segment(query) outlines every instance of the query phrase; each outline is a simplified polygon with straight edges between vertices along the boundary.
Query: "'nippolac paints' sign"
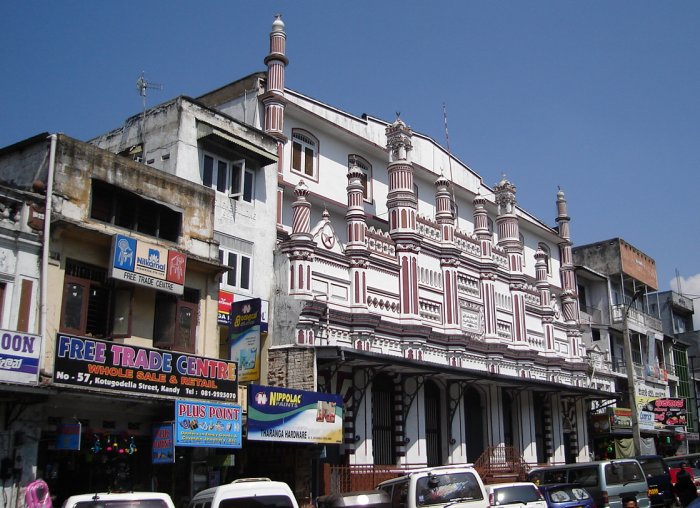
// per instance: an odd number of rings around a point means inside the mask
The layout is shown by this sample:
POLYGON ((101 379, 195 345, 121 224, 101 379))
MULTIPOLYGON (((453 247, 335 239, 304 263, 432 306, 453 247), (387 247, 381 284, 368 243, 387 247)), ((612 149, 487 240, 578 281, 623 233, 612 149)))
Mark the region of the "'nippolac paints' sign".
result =
POLYGON ((122 235, 117 235, 113 238, 112 249, 112 261, 109 277, 175 294, 183 294, 187 257, 182 253, 138 240, 122 235))
POLYGON ((180 397, 198 399, 217 399, 236 403, 238 395, 238 365, 234 362, 202 357, 171 351, 158 350, 66 335, 57 333, 53 382, 59 384, 136 393, 161 397, 180 397))
POLYGON ((342 399, 341 395, 295 390, 250 384, 248 388, 247 440, 311 443, 341 444, 343 439, 343 414, 342 399))

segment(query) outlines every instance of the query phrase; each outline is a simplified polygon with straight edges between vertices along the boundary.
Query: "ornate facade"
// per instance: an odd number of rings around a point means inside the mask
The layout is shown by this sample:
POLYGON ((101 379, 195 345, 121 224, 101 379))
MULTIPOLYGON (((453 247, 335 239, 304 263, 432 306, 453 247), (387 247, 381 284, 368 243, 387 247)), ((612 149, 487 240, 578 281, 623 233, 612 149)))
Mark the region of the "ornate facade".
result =
MULTIPOLYGON (((336 459, 351 464, 431 465, 474 460, 494 446, 512 446, 530 463, 589 460, 586 412, 589 400, 612 398, 609 393, 594 387, 581 339, 567 205, 563 191, 556 193, 556 228, 547 226, 517 205, 515 185, 505 178, 493 186, 429 137, 413 131, 401 118, 388 122, 365 115, 358 117, 284 87, 286 29, 278 16, 272 27, 266 73, 256 74, 200 99, 206 104, 239 119, 252 103, 240 90, 258 89, 257 125, 278 139, 278 162, 276 289, 271 297, 269 358, 295 347, 313 351, 314 361, 302 368, 312 371, 317 390, 342 394, 345 401, 345 441, 336 459)), ((270 380, 294 388, 293 377, 270 380)), ((609 380, 594 386, 612 386, 609 380)))

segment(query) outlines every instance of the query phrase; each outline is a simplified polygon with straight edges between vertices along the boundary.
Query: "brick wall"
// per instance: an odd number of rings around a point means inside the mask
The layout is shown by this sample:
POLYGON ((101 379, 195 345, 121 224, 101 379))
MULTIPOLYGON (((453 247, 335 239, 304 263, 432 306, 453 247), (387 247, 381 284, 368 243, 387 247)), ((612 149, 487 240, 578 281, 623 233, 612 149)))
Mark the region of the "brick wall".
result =
POLYGON ((292 347, 286 347, 282 348, 273 348, 268 351, 268 377, 267 381, 270 386, 276 386, 301 390, 316 391, 314 369, 314 351, 312 348, 292 347))

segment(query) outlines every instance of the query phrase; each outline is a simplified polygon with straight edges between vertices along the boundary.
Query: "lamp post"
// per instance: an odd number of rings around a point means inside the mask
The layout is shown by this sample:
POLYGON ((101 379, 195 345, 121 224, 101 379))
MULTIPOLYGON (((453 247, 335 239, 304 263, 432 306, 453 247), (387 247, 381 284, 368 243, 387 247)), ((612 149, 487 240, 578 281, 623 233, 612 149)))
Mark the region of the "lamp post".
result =
POLYGON ((632 298, 625 308, 623 315, 623 324, 624 334, 623 343, 628 385, 628 396, 631 407, 631 419, 634 457, 641 454, 641 437, 639 425, 639 416, 637 412, 635 372, 634 367, 630 335, 628 323, 628 314, 631 307, 639 296, 643 293, 643 289, 638 289, 634 294, 632 298))

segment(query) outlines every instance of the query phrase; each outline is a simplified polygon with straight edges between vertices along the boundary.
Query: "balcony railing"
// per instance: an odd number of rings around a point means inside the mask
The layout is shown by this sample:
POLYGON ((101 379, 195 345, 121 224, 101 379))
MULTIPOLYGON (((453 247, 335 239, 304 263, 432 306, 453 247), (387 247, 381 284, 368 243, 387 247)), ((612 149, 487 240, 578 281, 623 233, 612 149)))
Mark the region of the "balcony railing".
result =
MULTIPOLYGON (((661 320, 634 308, 630 308, 628 311, 627 318, 629 325, 636 325, 661 332, 662 330, 662 325, 661 320)), ((612 306, 612 322, 615 324, 623 325, 624 319, 624 313, 627 306, 620 304, 612 306)))

